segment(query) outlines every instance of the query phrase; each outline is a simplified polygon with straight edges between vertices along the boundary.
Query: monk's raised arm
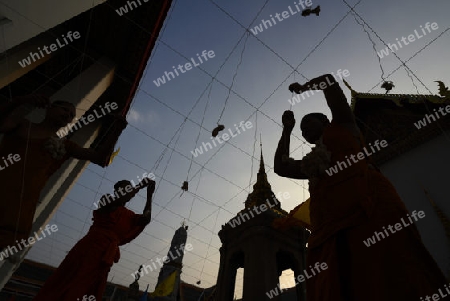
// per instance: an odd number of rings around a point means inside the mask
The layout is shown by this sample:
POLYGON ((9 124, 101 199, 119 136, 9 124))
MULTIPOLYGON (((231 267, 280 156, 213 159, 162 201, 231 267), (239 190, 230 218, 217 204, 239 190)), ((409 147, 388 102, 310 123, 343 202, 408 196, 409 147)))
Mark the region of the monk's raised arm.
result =
POLYGON ((295 125, 295 121, 294 116, 292 111, 285 111, 282 118, 283 120, 283 126, 284 124, 282 135, 278 144, 274 159, 274 172, 278 175, 284 177, 298 179, 307 179, 306 175, 303 174, 301 170, 301 160, 295 160, 289 159, 290 137, 292 130, 295 125))
POLYGON ((146 181, 144 182, 148 183, 147 190, 147 199, 143 212, 143 222, 146 224, 150 223, 151 219, 152 207, 152 200, 153 194, 155 190, 155 181, 154 181, 147 178, 145 179, 146 181))
POLYGON ((44 108, 48 106, 50 102, 48 98, 44 96, 40 95, 27 95, 25 96, 16 97, 10 102, 4 102, 0 104, 0 133, 6 133, 15 129, 22 123, 25 121, 24 117, 25 117, 27 110, 24 111, 24 105, 30 104, 39 107, 44 108))
POLYGON ((83 148, 79 146, 74 143, 71 143, 68 152, 71 157, 81 160, 87 160, 102 167, 106 167, 113 151, 119 131, 123 130, 126 125, 126 121, 122 116, 118 116, 117 120, 120 122, 117 127, 113 127, 110 131, 108 131, 102 142, 101 146, 96 150, 89 148, 83 148))
POLYGON ((87 148, 83 148, 75 144, 72 144, 69 149, 67 149, 68 152, 70 156, 76 159, 89 161, 102 167, 106 167, 107 166, 106 162, 108 157, 111 152, 107 149, 105 148, 99 151, 93 149, 87 148))
POLYGON ((354 115, 353 114, 345 96, 339 84, 332 75, 326 74, 313 79, 306 83, 302 85, 296 83, 289 85, 289 90, 293 91, 299 94, 309 90, 322 90, 326 99, 328 105, 332 113, 333 120, 339 123, 355 123, 354 115))

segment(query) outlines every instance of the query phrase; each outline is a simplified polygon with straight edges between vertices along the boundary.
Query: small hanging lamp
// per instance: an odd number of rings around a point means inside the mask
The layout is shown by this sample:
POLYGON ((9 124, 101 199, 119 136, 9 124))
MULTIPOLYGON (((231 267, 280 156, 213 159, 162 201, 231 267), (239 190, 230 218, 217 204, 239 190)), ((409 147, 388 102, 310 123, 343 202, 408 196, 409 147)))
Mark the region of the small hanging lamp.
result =
POLYGON ((188 191, 188 181, 184 181, 181 188, 183 191, 188 191))
POLYGON ((316 16, 319 16, 320 10, 321 12, 320 7, 320 5, 318 5, 315 9, 311 9, 311 7, 309 7, 303 10, 301 14, 303 16, 308 16, 312 14, 316 14, 316 16))
POLYGON ((225 126, 224 128, 224 125, 219 124, 212 132, 212 136, 215 137, 217 136, 220 131, 224 130, 225 126))
POLYGON ((182 196, 185 191, 188 191, 188 181, 184 181, 181 187, 182 191, 182 194, 181 192, 180 197, 182 196))
POLYGON ((386 90, 386 94, 390 92, 395 86, 392 81, 384 81, 382 85, 381 84, 381 88, 385 89, 386 90))

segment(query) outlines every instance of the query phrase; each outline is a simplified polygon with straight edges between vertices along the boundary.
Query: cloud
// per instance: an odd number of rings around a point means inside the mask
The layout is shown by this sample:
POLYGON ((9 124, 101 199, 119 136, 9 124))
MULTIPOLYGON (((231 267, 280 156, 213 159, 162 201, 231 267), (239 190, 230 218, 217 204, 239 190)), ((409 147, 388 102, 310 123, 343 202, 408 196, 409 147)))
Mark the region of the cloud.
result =
POLYGON ((133 109, 130 109, 128 113, 128 115, 127 119, 131 121, 138 122, 141 120, 142 120, 141 114, 137 111, 133 109))
POLYGON ((159 123, 160 119, 156 113, 156 112, 151 111, 145 112, 140 112, 134 109, 130 109, 128 113, 127 119, 132 122, 135 123, 145 123, 145 124, 154 126, 158 123, 159 123))

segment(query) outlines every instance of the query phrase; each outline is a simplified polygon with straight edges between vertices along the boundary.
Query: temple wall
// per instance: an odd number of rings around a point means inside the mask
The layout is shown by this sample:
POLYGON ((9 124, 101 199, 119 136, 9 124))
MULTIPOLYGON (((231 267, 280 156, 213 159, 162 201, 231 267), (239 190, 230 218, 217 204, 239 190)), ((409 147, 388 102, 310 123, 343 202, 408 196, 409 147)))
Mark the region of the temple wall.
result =
POLYGON ((5 45, 1 45, 0 52, 4 51, 22 43, 41 33, 62 23, 67 20, 84 12, 99 4, 107 0, 79 0, 75 1, 63 0, 43 0, 39 1, 31 0, 3 0, 0 4, 0 20, 4 20, 0 24, 0 28, 4 31, 5 45))
POLYGON ((449 154, 450 146, 450 131, 447 132, 408 152, 382 165, 381 169, 383 173, 393 184, 410 212, 416 210, 425 212, 425 217, 416 222, 424 243, 447 277, 450 277, 450 242, 447 238, 442 224, 424 192, 423 187, 427 190, 430 197, 450 220, 449 184, 450 174, 450 158, 449 154))

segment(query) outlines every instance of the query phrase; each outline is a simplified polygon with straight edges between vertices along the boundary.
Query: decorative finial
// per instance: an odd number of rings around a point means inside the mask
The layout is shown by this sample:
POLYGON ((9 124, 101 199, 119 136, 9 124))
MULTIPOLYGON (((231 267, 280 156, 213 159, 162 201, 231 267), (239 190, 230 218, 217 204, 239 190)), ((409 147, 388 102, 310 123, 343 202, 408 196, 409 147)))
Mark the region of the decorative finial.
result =
POLYGON ((260 135, 260 146, 261 150, 260 159, 260 165, 259 172, 257 173, 264 174, 265 174, 264 160, 263 156, 262 147, 262 142, 261 133, 260 135))
POLYGON ((140 265, 139 270, 138 268, 138 273, 135 274, 135 280, 136 282, 140 279, 141 275, 141 270, 142 272, 143 265, 140 265))
POLYGON ((439 89, 439 95, 442 97, 450 97, 450 93, 449 88, 445 86, 445 84, 441 81, 434 81, 438 83, 439 89))
POLYGON ((392 81, 384 81, 382 85, 381 84, 381 88, 385 89, 386 91, 385 95, 386 94, 389 93, 395 86, 392 81))

